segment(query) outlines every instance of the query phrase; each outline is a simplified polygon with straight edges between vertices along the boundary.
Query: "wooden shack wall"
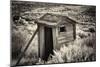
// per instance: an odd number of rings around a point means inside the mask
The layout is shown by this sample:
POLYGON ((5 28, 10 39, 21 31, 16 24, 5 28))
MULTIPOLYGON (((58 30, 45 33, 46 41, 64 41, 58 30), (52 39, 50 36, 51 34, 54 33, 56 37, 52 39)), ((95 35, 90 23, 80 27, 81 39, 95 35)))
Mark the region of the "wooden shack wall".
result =
POLYGON ((67 23, 66 26, 66 37, 68 37, 68 39, 73 39, 73 25, 69 23, 67 23))
MULTIPOLYGON (((65 32, 58 32, 58 38, 59 36, 63 36, 67 37, 68 40, 73 39, 74 33, 75 35, 74 29, 75 25, 70 23, 63 23, 65 24, 61 24, 65 26, 66 30, 65 32)), ((60 27, 60 26, 59 24, 58 31, 60 27)))

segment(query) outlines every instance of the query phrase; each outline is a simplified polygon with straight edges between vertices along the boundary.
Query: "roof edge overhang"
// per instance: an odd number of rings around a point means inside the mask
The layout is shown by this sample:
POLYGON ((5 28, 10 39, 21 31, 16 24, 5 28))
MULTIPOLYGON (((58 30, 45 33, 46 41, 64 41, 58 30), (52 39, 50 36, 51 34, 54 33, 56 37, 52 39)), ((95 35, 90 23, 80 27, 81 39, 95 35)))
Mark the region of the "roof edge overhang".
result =
POLYGON ((53 13, 47 13, 45 14, 38 19, 35 20, 35 23, 48 26, 57 27, 63 20, 69 23, 74 24, 79 23, 77 22, 71 18, 67 16, 57 15, 59 14, 54 14, 52 15, 56 15, 61 16, 66 18, 59 21, 54 22, 52 21, 41 20, 41 18, 48 14, 52 14, 53 13))
POLYGON ((52 27, 56 27, 58 24, 55 22, 48 21, 40 20, 39 19, 34 22, 41 25, 43 25, 52 27))

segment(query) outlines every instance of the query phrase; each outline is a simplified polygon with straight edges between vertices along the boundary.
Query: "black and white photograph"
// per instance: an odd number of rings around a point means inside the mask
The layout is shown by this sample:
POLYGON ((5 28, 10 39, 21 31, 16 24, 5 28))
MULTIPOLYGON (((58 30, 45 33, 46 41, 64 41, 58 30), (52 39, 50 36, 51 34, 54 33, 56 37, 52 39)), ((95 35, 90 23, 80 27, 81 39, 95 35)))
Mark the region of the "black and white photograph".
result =
POLYGON ((57 3, 42 2, 28 1, 11 0, 10 3, 10 20, 11 32, 10 30, 11 36, 11 47, 10 54, 11 52, 11 57, 10 62, 11 60, 11 66, 24 66, 41 65, 56 64, 71 63, 90 62, 95 62, 96 60, 96 6, 94 5, 73 4, 57 3))

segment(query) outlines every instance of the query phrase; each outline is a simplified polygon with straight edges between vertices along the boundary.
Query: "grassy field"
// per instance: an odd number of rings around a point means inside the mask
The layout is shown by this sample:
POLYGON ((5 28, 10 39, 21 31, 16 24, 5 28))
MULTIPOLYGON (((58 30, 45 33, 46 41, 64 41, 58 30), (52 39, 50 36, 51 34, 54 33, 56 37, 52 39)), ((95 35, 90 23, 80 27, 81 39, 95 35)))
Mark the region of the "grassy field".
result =
POLYGON ((47 62, 45 62, 39 58, 38 57, 38 36, 36 35, 29 47, 21 61, 19 65, 27 65, 44 64, 59 63, 63 63, 68 62, 66 63, 73 62, 91 61, 95 61, 96 59, 96 38, 96 31, 95 27, 96 23, 95 12, 95 7, 85 6, 81 6, 63 5, 55 5, 49 4, 49 6, 45 7, 46 6, 42 4, 42 6, 40 5, 39 7, 35 7, 34 5, 35 4, 26 6, 23 4, 13 3, 14 4, 11 4, 15 6, 11 7, 13 11, 12 12, 12 18, 11 16, 12 22, 11 21, 12 27, 12 64, 15 64, 18 58, 20 53, 21 53, 30 39, 32 35, 36 29, 37 28, 37 24, 34 23, 35 19, 36 19, 42 16, 46 13, 48 12, 51 13, 63 15, 67 16, 76 21, 77 21, 76 28, 76 36, 77 36, 75 41, 63 44, 62 45, 60 48, 60 50, 54 50, 54 55, 50 55, 47 62), (18 17, 22 17, 17 20, 13 20, 15 15, 18 15, 18 17), (18 9, 16 8, 20 5, 23 6, 18 9), (16 6, 14 5, 16 4, 16 6), (24 8, 25 7, 27 8, 24 8), (90 10, 92 11, 89 11, 90 10))

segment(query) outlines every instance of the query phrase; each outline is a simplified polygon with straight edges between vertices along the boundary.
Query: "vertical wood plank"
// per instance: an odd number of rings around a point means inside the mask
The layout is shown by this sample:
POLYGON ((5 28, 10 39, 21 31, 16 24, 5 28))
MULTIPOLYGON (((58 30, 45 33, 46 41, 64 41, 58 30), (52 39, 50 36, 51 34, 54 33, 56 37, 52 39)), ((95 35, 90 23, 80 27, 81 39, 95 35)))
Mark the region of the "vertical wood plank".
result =
POLYGON ((42 58, 45 50, 44 39, 44 26, 40 25, 38 26, 39 28, 38 36, 39 46, 39 57, 42 58))
POLYGON ((56 39, 59 35, 59 28, 57 26, 56 31, 56 39))
POLYGON ((56 28, 52 28, 53 33, 52 31, 53 37, 53 45, 55 50, 57 47, 57 36, 56 38, 57 35, 55 34, 58 34, 56 30, 56 28))

